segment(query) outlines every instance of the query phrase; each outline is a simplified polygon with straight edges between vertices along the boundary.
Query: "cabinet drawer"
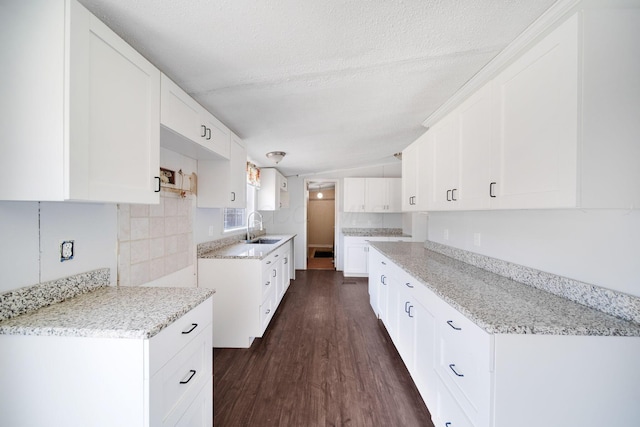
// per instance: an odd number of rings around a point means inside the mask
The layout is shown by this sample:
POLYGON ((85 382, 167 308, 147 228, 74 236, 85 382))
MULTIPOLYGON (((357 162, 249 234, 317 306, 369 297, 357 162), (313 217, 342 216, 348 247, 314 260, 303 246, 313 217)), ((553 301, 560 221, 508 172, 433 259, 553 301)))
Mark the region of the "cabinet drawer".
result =
POLYGON ((210 378, 202 388, 191 404, 186 410, 176 425, 178 427, 192 427, 196 426, 201 427, 213 426, 213 378, 210 378))
POLYGON ((178 319, 155 336, 149 340, 150 354, 154 356, 150 358, 149 375, 150 377, 164 365, 186 345, 198 336, 206 327, 212 323, 212 299, 209 298, 178 319))
POLYGON ((175 425, 178 419, 182 417, 187 407, 199 392, 203 384, 212 379, 212 326, 208 325, 201 333, 170 360, 150 379, 150 405, 153 419, 150 425, 175 425))
POLYGON ((275 277, 273 277, 273 268, 275 268, 275 264, 271 264, 271 265, 263 270, 262 274, 261 289, 262 289, 261 296, 261 301, 264 302, 269 296, 271 292, 275 289, 276 285, 275 277))
POLYGON ((437 381, 436 389, 437 387, 436 407, 434 413, 433 421, 436 427, 474 427, 474 425, 464 412, 453 396, 449 392, 447 388, 441 381, 437 381))
POLYGON ((440 305, 437 323, 437 370, 444 383, 449 387, 453 395, 455 395, 471 416, 473 420, 479 412, 484 414, 489 405, 490 389, 491 336, 443 301, 440 305))

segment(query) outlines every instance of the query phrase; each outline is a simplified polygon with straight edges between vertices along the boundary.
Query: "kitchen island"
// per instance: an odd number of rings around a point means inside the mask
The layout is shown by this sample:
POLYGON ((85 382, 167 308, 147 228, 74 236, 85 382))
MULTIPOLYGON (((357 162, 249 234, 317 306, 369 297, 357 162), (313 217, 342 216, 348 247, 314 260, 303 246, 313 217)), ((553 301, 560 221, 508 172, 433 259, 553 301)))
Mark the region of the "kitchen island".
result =
MULTIPOLYGON (((211 425, 212 409, 212 348, 211 343, 212 295, 216 292, 210 289, 178 288, 115 287, 99 285, 75 287, 80 291, 75 295, 67 295, 63 301, 50 303, 48 294, 35 293, 45 305, 10 317, 0 322, 0 412, 5 425, 40 425, 61 426, 78 425, 111 426, 116 425, 139 426, 173 425, 190 420, 195 425, 211 425)), ((1 299, 3 308, 9 307, 18 312, 17 302, 30 302, 15 298, 15 294, 25 295, 28 291, 20 290, 1 299)), ((9 317, 5 309, 2 317, 9 317)))

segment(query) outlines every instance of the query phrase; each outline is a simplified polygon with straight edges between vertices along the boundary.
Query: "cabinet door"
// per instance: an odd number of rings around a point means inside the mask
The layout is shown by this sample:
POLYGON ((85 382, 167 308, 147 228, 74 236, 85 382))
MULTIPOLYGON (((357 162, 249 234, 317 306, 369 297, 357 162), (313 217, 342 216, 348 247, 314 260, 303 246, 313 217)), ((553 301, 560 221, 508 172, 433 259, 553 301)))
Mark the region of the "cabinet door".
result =
POLYGON ((578 16, 575 15, 550 34, 499 75, 494 81, 496 133, 494 153, 494 175, 492 193, 492 206, 499 208, 550 208, 571 207, 576 205, 578 105, 578 16))
POLYGON ((418 182, 418 170, 419 164, 418 151, 420 142, 424 135, 402 151, 402 194, 401 198, 402 204, 402 211, 406 212, 417 211, 417 203, 416 205, 418 182))
POLYGON ((247 158, 246 149, 240 139, 236 136, 232 134, 230 145, 230 170, 229 207, 238 208, 246 208, 246 185, 247 180, 246 175, 246 164, 247 158))
POLYGON ((201 144, 210 150, 224 158, 230 158, 230 145, 231 139, 229 129, 212 115, 201 107, 200 114, 200 119, 201 123, 200 129, 203 130, 203 135, 201 139, 201 144))
POLYGON ((71 2, 69 100, 69 185, 67 198, 110 202, 159 203, 159 193, 155 192, 159 185, 159 156, 160 110, 160 72, 149 62, 77 2, 71 2))
POLYGON ((402 178, 386 178, 387 184, 387 212, 393 213, 402 211, 402 178))
POLYGON ((200 117, 201 106, 181 88, 165 75, 161 74, 161 124, 179 134, 195 142, 199 142, 201 138, 206 137, 206 132, 204 126, 201 122, 200 117))
POLYGON ((383 257, 377 250, 371 249, 369 253, 368 280, 368 287, 370 300, 370 304, 377 317, 379 317, 378 294, 380 284, 379 284, 382 273, 382 266, 381 262, 383 257))
POLYGON ((364 212, 388 212, 388 182, 386 178, 365 178, 365 205, 364 212))
POLYGON ((457 109, 458 115, 458 127, 459 148, 458 167, 459 165, 457 200, 458 198, 457 208, 469 210, 478 209, 489 209, 491 200, 489 190, 491 179, 492 109, 491 84, 487 84, 474 94, 457 109))
POLYGON ((344 178, 344 197, 343 199, 344 203, 343 212, 365 212, 365 178, 344 178))
POLYGON ((398 325, 396 347, 402 359, 410 373, 414 372, 415 351, 416 317, 416 303, 411 295, 407 285, 408 282, 400 280, 397 285, 398 289, 397 294, 396 304, 398 312, 398 325))
POLYGON ((363 276, 367 274, 368 270, 368 253, 369 245, 364 239, 354 238, 347 238, 345 240, 344 274, 347 277, 354 275, 358 275, 363 276))
POLYGON ((433 210, 450 210, 455 209, 456 204, 459 199, 458 176, 459 167, 458 166, 459 153, 458 140, 458 116, 456 110, 448 115, 431 130, 434 145, 433 178, 434 179, 432 199, 432 206, 433 210))

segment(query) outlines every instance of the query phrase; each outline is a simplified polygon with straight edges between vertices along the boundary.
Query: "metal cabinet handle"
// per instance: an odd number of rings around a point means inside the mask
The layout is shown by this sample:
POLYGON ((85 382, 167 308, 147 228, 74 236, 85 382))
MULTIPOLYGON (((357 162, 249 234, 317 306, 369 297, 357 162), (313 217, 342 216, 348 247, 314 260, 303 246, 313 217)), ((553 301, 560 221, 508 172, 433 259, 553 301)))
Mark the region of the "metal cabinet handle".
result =
POLYGON ((462 330, 462 328, 454 326, 453 322, 452 320, 448 320, 446 323, 455 330, 460 331, 458 330, 462 330))
POLYGON ((267 261, 266 264, 268 265, 272 263, 272 261, 267 261))
POLYGON ((453 371, 456 376, 460 377, 464 377, 464 375, 459 373, 454 369, 455 365, 456 364, 448 364, 449 368, 453 371))
POLYGON ((211 129, 209 128, 207 128, 207 135, 206 140, 211 140, 211 129))
POLYGON ((265 284, 265 286, 269 286, 271 282, 269 281, 268 280, 265 284))
POLYGON ((232 202, 236 201, 236 194, 235 192, 231 192, 232 196, 231 200, 232 202))
POLYGON ((407 313, 410 318, 411 318, 415 317, 411 314, 411 309, 415 306, 411 305, 410 305, 408 309, 407 313))
POLYGON ((196 370, 190 370, 190 376, 185 380, 178 382, 181 384, 186 384, 195 376, 196 372, 196 370))
POLYGON ((451 191, 452 201, 457 201, 457 199, 455 197, 455 191, 457 191, 457 189, 452 189, 451 191))
POLYGON ((452 423, 450 422, 446 422, 445 425, 445 427, 451 427, 452 423))
POLYGON ((446 200, 449 201, 451 201, 450 196, 450 194, 451 190, 447 190, 446 196, 446 200))
POLYGON ((414 288, 414 286, 409 283, 411 282, 406 282, 405 285, 410 288, 414 288))
POLYGON ((411 302, 407 301, 406 300, 405 305, 404 311, 407 313, 409 312, 408 306, 410 303, 411 302))
POLYGON ((288 257, 285 257, 283 262, 284 264, 288 264, 288 257))
POLYGON ((279 254, 275 254, 275 257, 279 257, 279 254))
POLYGON ((494 188, 494 187, 496 184, 496 182, 491 182, 489 188, 489 194, 491 198, 496 198, 496 197, 493 192, 494 188))
POLYGON ((271 311, 272 310, 268 309, 267 310, 265 313, 265 314, 269 314, 271 311))
POLYGON ((273 274, 272 278, 273 277, 275 278, 277 275, 277 271, 274 269, 273 271, 272 269, 273 274))
POLYGON ((156 176, 155 178, 157 181, 157 189, 154 190, 155 193, 160 192, 161 188, 161 181, 160 177, 156 176))
POLYGON ((192 327, 187 331, 182 331, 182 334, 188 334, 192 332, 198 325, 197 323, 192 323, 192 327))
POLYGON ((386 266, 387 265, 386 262, 382 261, 381 260, 381 264, 386 266))
POLYGON ((202 133, 201 137, 205 137, 207 132, 207 129, 205 125, 201 125, 202 133))

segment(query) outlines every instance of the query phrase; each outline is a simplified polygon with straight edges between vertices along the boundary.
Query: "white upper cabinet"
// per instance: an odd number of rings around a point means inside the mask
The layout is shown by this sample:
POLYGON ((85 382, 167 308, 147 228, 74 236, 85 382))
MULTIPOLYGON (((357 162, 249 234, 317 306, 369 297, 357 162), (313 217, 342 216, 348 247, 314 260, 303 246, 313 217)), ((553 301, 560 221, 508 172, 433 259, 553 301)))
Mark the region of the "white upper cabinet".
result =
POLYGON ((433 182, 433 133, 427 132, 402 151, 402 159, 401 208, 403 212, 420 211, 426 211, 431 203, 431 198, 433 182))
POLYGON ((161 121, 162 127, 161 142, 164 147, 196 159, 209 159, 230 158, 230 130, 206 110, 170 79, 162 73, 161 78, 161 121))
POLYGON ((401 203, 402 191, 400 178, 344 178, 344 201, 343 212, 390 213, 401 212, 401 203))
POLYGON ((365 212, 371 212, 392 213, 401 211, 401 178, 365 178, 365 212))
MULTIPOLYGON (((428 210, 603 208, 633 209, 640 205, 640 169, 636 166, 640 153, 640 121, 636 118, 640 107, 640 89, 636 79, 640 72, 640 62, 636 40, 640 39, 640 6, 608 10, 609 5, 601 3, 577 12, 542 38, 477 92, 428 130, 433 148, 433 181, 418 180, 417 190, 411 186, 415 176, 407 166, 414 160, 403 152, 403 174, 407 191, 419 192, 420 187, 431 188, 433 193, 428 210)), ((403 200, 405 210, 418 210, 408 200, 403 200)), ((412 145, 406 151, 416 150, 412 145)))
POLYGON ((458 183, 459 163, 458 122, 457 112, 453 111, 429 131, 432 133, 434 152, 433 175, 433 187, 431 209, 434 210, 453 209, 453 205, 457 203, 460 191, 458 183))
POLYGON ((0 139, 3 153, 0 157, 0 167, 11 183, 0 188, 0 200, 71 200, 137 203, 159 203, 159 188, 160 72, 156 68, 75 0, 54 2, 46 1, 12 2, 3 5, 0 24, 9 37, 1 37, 0 44, 2 94, 0 108, 0 139))
POLYGON ((344 201, 343 212, 365 212, 365 178, 344 178, 344 201))
POLYGON ((201 208, 246 208, 246 149, 241 139, 231 132, 230 141, 230 159, 221 158, 217 160, 198 160, 198 185, 197 206, 201 208))
POLYGON ((491 175, 492 143, 492 123, 491 119, 492 95, 492 84, 487 84, 467 100, 457 109, 458 119, 458 147, 459 153, 458 162, 457 187, 455 207, 459 209, 486 209, 490 207, 489 184, 491 175))
POLYGON ((494 81, 494 114, 496 133, 494 141, 494 177, 491 191, 492 205, 497 208, 555 208, 576 206, 578 126, 578 15, 574 15, 502 72, 494 81))
POLYGON ((257 210, 274 211, 289 207, 288 181, 276 168, 262 168, 260 172, 260 189, 258 192, 258 197, 257 210))

